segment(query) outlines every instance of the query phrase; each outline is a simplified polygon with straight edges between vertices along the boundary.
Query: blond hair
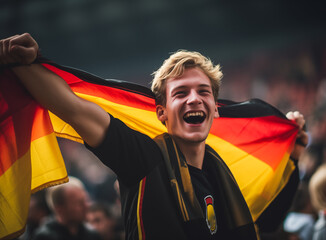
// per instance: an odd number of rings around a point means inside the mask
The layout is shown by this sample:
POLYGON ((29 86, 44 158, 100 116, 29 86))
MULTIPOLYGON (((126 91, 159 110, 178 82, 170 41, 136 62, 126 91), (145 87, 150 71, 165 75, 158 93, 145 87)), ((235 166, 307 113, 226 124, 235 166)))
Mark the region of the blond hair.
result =
POLYGON ((322 164, 316 171, 311 178, 309 184, 309 191, 311 196, 311 200, 314 207, 318 210, 325 210, 326 208, 326 164, 322 164))
POLYGON ((165 105, 166 103, 166 80, 170 78, 174 78, 179 77, 183 75, 185 69, 189 68, 198 67, 205 73, 210 80, 212 85, 212 89, 215 101, 217 102, 219 89, 221 83, 221 79, 223 75, 220 69, 220 65, 214 65, 211 60, 197 52, 192 52, 184 50, 179 50, 166 59, 163 64, 158 70, 153 73, 154 77, 151 88, 156 98, 156 104, 165 105))

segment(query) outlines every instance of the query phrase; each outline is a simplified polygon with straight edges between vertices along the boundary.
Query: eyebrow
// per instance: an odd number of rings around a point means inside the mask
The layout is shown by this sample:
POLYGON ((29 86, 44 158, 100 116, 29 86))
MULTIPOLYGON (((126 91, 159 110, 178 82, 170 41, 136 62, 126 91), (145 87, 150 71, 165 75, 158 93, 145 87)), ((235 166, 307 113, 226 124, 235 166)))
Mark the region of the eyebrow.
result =
MULTIPOLYGON (((182 89, 185 89, 189 87, 185 85, 180 85, 182 86, 179 86, 173 89, 172 92, 182 89)), ((202 88, 204 87, 205 88, 211 88, 211 86, 207 84, 201 84, 197 87, 202 88)))
MULTIPOLYGON (((182 85, 177 87, 173 89, 172 88, 171 95, 172 96, 173 96, 179 91, 185 90, 189 88, 189 87, 185 85, 182 85)), ((208 89, 212 90, 212 87, 210 85, 206 84, 201 84, 196 87, 199 89, 208 89)))
POLYGON ((199 87, 204 87, 211 88, 213 86, 206 84, 200 84, 199 87))

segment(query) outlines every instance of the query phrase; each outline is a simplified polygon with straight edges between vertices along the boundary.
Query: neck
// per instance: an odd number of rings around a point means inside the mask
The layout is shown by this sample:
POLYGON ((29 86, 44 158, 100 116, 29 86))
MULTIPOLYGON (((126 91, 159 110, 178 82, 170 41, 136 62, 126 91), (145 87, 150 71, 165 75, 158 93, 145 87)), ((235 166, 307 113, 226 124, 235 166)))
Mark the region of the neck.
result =
POLYGON ((189 142, 184 142, 177 139, 174 139, 179 148, 183 154, 188 164, 199 169, 202 169, 203 162, 204 158, 205 150, 205 142, 195 142, 197 143, 189 142))

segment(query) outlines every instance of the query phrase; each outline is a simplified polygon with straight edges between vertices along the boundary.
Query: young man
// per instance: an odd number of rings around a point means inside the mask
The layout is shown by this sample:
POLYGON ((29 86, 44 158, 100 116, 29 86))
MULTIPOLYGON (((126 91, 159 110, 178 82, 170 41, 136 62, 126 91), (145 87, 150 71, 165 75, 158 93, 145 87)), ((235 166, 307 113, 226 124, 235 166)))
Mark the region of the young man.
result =
MULTIPOLYGON (((0 41, 2 48, 0 64, 12 64, 19 63, 25 65, 12 68, 14 72, 37 101, 72 126, 84 140, 87 147, 97 155, 102 162, 115 171, 119 179, 123 214, 127 239, 257 239, 256 231, 248 208, 232 175, 222 160, 205 142, 214 118, 218 118, 217 97, 222 74, 218 66, 214 66, 212 62, 198 53, 182 51, 170 56, 155 74, 152 89, 156 96, 157 105, 156 110, 158 119, 166 125, 168 133, 153 140, 147 136, 131 129, 96 105, 79 98, 72 92, 63 79, 37 64, 30 65, 37 57, 38 45, 29 34, 23 34, 0 41)), ((302 130, 304 119, 298 112, 289 117, 295 118, 302 130)), ((302 149, 296 149, 292 154, 295 159, 302 149)), ((306 135, 301 131, 299 136, 306 140, 306 135)))

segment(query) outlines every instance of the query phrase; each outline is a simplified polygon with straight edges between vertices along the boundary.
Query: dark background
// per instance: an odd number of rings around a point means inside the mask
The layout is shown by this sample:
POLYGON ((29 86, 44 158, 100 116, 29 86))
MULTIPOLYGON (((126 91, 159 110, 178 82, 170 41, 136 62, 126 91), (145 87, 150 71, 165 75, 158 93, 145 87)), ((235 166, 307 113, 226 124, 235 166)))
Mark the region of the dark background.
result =
POLYGON ((151 79, 150 74, 157 69, 169 54, 179 49, 196 50, 209 57, 216 63, 220 63, 225 70, 225 81, 232 81, 228 76, 227 68, 235 68, 255 56, 287 51, 299 48, 319 48, 321 44, 325 45, 325 9, 321 1, 251 0, 244 1, 240 0, 137 0, 113 0, 109 1, 99 0, 57 0, 53 1, 37 0, 0 0, 0 37, 4 38, 14 34, 28 32, 38 41, 44 56, 61 64, 77 67, 103 77, 122 79, 139 83, 147 86, 151 79))

